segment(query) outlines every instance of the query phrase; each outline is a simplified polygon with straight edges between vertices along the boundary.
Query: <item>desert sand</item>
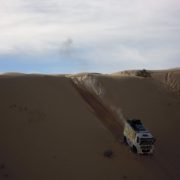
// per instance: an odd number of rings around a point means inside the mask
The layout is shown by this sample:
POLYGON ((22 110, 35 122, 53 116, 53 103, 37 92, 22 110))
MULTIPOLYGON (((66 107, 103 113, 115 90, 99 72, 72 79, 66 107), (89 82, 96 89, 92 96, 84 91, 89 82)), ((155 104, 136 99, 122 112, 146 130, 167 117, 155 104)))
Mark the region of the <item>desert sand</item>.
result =
POLYGON ((118 180, 122 179, 135 180, 141 180, 163 179, 165 180, 180 179, 179 163, 180 161, 180 143, 179 139, 180 123, 180 69, 172 69, 161 71, 148 71, 152 77, 141 77, 136 75, 137 70, 120 72, 112 74, 83 73, 75 75, 46 75, 20 74, 12 73, 0 75, 0 179, 23 180, 96 180, 118 180), (123 121, 127 118, 140 118, 143 122, 146 128, 150 130, 157 140, 155 152, 153 156, 141 156, 132 153, 129 148, 122 143, 122 139, 123 121), (114 155, 110 158, 104 157, 104 151, 111 149, 114 155))

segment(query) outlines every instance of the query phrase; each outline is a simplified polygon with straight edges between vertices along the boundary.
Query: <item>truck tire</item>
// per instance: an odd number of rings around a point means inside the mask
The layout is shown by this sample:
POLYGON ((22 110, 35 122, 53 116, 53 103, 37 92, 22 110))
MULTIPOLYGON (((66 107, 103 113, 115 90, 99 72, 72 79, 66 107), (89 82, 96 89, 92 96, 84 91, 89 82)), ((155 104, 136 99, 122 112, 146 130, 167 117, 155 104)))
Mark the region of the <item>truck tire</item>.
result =
POLYGON ((131 149, 133 153, 137 154, 137 149, 134 145, 131 149))
POLYGON ((123 143, 127 145, 127 139, 125 135, 123 138, 123 143))

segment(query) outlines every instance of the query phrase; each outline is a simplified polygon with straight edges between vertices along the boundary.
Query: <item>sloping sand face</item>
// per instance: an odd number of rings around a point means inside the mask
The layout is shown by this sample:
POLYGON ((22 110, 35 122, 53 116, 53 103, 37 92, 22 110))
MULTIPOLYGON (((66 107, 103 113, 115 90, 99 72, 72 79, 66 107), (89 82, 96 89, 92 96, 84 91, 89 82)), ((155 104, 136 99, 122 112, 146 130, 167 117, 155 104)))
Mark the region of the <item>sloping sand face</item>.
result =
MULTIPOLYGON (((117 171, 117 167, 114 171, 110 161, 103 158, 103 152, 114 144, 114 140, 109 132, 107 131, 90 111, 88 106, 74 89, 68 79, 64 77, 25 77, 0 78, 0 146, 0 164, 2 164, 2 168, 0 171, 0 179, 29 179, 97 179, 106 179, 112 172, 117 171), (111 172, 107 171, 111 165, 111 172)), ((118 173, 121 177, 122 172, 118 173)))
POLYGON ((165 85, 168 90, 172 92, 178 96, 180 96, 180 69, 174 69, 172 70, 159 71, 155 71, 152 73, 152 77, 157 80, 161 82, 165 85))
MULTIPOLYGON (((61 76, 37 76, 29 75, 15 76, 5 75, 0 77, 0 175, 0 179, 24 180, 55 179, 65 179, 69 180, 74 179, 104 180, 135 179, 179 179, 180 175, 178 171, 178 167, 180 158, 179 150, 180 145, 178 141, 179 110, 180 104, 178 99, 171 95, 153 79, 111 77, 95 74, 95 85, 98 84, 98 88, 103 88, 104 91, 98 90, 103 103, 108 103, 110 108, 114 110, 114 113, 123 112, 125 117, 138 117, 142 119, 145 125, 157 138, 157 149, 155 155, 151 157, 138 156, 131 153, 130 150, 119 141, 114 138, 112 134, 101 122, 94 111, 73 86, 71 79, 61 76), (111 159, 103 156, 104 151, 109 149, 113 150, 113 155, 111 159)), ((93 84, 92 88, 97 88, 93 84)), ((123 120, 120 117, 119 121, 123 120)))
MULTIPOLYGON (((177 93, 178 92, 178 88, 174 91, 162 83, 160 83, 159 75, 165 77, 167 73, 172 75, 170 83, 172 81, 177 83, 176 87, 180 86, 179 71, 174 72, 175 71, 159 72, 154 72, 152 78, 146 78, 136 77, 132 72, 130 76, 124 74, 108 76, 99 75, 92 75, 86 79, 82 79, 88 82, 90 81, 95 82, 93 88, 88 86, 86 82, 84 84, 89 90, 94 92, 98 96, 98 91, 101 87, 103 93, 99 96, 105 105, 106 104, 119 118, 119 122, 124 121, 124 118, 140 118, 146 126, 152 133, 157 139, 155 156, 152 159, 152 164, 144 159, 143 160, 143 165, 148 167, 150 165, 159 169, 159 173, 163 171, 169 179, 179 179, 180 175, 179 169, 180 151, 180 143, 178 139, 179 135, 180 117, 180 99, 177 93), (94 87, 97 90, 93 91, 94 87)), ((150 172, 152 169, 150 166, 150 172)))

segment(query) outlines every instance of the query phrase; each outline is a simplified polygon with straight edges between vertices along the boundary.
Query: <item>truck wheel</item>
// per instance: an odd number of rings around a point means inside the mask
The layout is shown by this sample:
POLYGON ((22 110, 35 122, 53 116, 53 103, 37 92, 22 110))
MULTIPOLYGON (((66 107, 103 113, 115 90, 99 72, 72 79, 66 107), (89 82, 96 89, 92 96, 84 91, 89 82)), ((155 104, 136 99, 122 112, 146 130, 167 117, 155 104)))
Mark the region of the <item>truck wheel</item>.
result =
POLYGON ((134 145, 131 149, 133 153, 137 154, 137 149, 134 145))
POLYGON ((127 140, 125 136, 123 138, 123 143, 127 145, 127 140))

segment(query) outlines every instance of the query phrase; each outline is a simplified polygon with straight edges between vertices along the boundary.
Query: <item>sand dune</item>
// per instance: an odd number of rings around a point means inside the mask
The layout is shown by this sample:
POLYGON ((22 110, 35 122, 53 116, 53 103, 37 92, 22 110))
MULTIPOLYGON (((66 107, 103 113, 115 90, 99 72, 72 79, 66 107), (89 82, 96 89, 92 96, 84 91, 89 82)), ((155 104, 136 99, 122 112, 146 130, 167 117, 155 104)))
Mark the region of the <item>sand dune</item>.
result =
MULTIPOLYGON (((19 76, 6 74, 0 76, 0 179, 25 180, 31 180, 42 179, 46 180, 57 179, 88 179, 102 180, 137 179, 179 179, 180 175, 179 169, 180 153, 180 142, 178 141, 180 120, 180 100, 179 96, 180 76, 180 70, 157 71, 153 71, 150 78, 143 78, 130 74, 125 76, 120 73, 115 75, 91 74, 86 73, 75 75, 52 75, 23 75, 19 76), (156 151, 153 157, 139 156, 131 153, 128 147, 121 143, 121 137, 115 139, 113 127, 123 124, 123 120, 128 117, 134 117, 141 118, 146 126, 157 138, 156 151), (112 149, 114 155, 111 159, 104 157, 103 152, 109 149, 112 149), (106 125, 112 122, 112 130, 106 125), (80 87, 80 92, 75 86, 80 87)), ((120 127, 117 131, 121 131, 120 127)), ((120 136, 122 132, 117 135, 120 136)))
POLYGON ((178 95, 179 97, 180 95, 180 69, 174 69, 174 70, 154 72, 152 75, 155 79, 160 81, 172 92, 178 95))

